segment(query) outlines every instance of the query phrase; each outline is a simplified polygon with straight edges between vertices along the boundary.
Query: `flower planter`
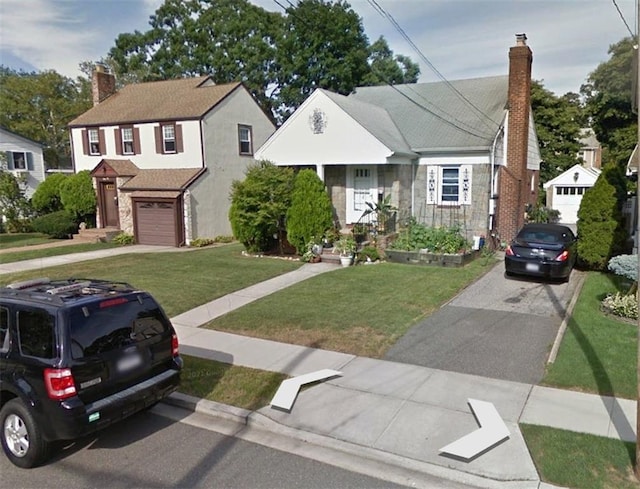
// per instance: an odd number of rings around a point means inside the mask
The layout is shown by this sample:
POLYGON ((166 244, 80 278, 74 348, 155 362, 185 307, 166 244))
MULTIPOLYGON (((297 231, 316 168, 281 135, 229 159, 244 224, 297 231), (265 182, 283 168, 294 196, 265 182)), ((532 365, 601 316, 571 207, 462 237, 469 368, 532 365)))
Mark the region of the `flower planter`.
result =
POLYGON ((353 257, 349 256, 341 256, 340 259, 341 264, 343 267, 347 267, 351 265, 353 260, 353 257))
POLYGON ((407 251, 386 249, 385 253, 388 261, 398 263, 438 266, 453 267, 462 267, 471 261, 477 256, 478 252, 470 252, 458 254, 439 254, 426 251, 407 251))

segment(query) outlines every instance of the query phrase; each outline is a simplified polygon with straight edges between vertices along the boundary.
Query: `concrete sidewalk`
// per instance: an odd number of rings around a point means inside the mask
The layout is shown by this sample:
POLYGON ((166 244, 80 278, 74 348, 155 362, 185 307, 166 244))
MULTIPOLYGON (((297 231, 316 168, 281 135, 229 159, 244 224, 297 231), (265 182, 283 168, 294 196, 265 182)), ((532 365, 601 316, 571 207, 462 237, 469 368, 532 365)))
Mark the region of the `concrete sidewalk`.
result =
POLYGON ((127 246, 77 253, 46 257, 7 263, 3 263, 2 255, 0 253, 0 274, 14 273, 23 271, 41 269, 54 266, 75 264, 79 262, 120 255, 134 253, 171 252, 181 252, 192 251, 198 248, 180 248, 165 246, 141 245, 127 245, 127 246))
MULTIPOLYGON (((229 295, 172 318, 179 337, 182 352, 189 355, 295 376, 323 369, 337 369, 343 375, 302 390, 289 413, 266 407, 254 412, 174 394, 170 402, 211 415, 296 440, 301 443, 335 451, 347 457, 360 457, 396 469, 430 477, 430 485, 419 478, 405 478, 407 485, 431 487, 534 488, 552 487, 541 483, 519 428, 519 421, 630 441, 635 441, 636 405, 633 401, 567 391, 351 355, 235 335, 201 328, 207 322, 241 306, 318 274, 340 268, 334 264, 306 264, 294 271, 229 295), (511 433, 508 439, 470 461, 459 460, 439 453, 440 448, 479 428, 468 404, 469 398, 492 402, 511 433)), ((0 266, 0 273, 62 264, 122 253, 177 250, 135 246, 31 261, 0 266)))

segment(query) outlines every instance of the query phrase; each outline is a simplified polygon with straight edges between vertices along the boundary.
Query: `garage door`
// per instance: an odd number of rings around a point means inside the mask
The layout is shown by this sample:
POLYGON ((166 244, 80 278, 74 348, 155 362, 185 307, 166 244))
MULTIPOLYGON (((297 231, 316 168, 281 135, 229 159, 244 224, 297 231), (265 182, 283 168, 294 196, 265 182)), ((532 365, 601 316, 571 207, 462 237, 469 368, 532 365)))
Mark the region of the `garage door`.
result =
POLYGON ((139 244, 177 246, 175 219, 176 207, 175 202, 136 202, 136 231, 137 239, 139 244))

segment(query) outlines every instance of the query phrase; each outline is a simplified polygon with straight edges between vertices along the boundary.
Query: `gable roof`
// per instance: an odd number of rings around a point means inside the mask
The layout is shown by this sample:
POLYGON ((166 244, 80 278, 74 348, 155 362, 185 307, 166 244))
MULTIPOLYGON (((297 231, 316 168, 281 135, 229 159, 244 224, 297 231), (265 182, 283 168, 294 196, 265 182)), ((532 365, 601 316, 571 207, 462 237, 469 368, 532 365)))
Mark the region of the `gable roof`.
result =
POLYGON ((452 150, 485 150, 491 147, 499 127, 502 123, 508 99, 508 76, 496 76, 443 82, 438 82, 389 86, 360 87, 347 98, 374 105, 384 109, 389 115, 413 151, 425 153, 452 150), (465 99, 484 114, 479 114, 465 99))
POLYGON ((30 143, 43 147, 44 143, 28 138, 12 131, 3 126, 0 126, 0 132, 4 132, 22 140, 28 143, 30 143))
POLYGON ((577 164, 563 172, 554 178, 546 182, 543 186, 544 190, 555 185, 572 185, 581 186, 594 184, 601 172, 601 170, 594 168, 588 168, 578 164, 577 164), (572 178, 576 172, 579 174, 577 179, 572 178), (581 173, 584 177, 582 179, 578 178, 581 173), (584 182, 586 177, 586 183, 584 182))
POLYGON ((186 78, 127 85, 120 90, 69 123, 69 127, 95 125, 118 124, 140 122, 151 122, 167 120, 199 119, 241 85, 239 82, 219 85, 214 84, 208 75, 204 77, 186 78))
POLYGON ((415 155, 408 143, 404 138, 390 115, 384 108, 361 101, 355 98, 341 95, 325 90, 319 90, 335 103, 382 143, 396 154, 415 155))
POLYGON ((123 160, 109 159, 104 159, 91 171, 91 175, 93 176, 101 172, 108 173, 115 176, 135 176, 140 170, 134 163, 127 159, 123 160))

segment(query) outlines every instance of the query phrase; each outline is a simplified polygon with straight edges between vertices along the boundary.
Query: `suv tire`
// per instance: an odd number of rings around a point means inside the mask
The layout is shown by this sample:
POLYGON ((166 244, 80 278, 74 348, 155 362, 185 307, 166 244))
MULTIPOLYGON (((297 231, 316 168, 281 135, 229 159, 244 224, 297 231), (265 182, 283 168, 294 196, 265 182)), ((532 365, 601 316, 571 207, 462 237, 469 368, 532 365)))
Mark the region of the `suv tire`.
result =
POLYGON ((2 447, 6 455, 13 464, 22 468, 31 468, 40 464, 48 456, 49 445, 44 439, 41 431, 30 411, 20 399, 12 399, 5 404, 0 411, 1 441, 2 447))

